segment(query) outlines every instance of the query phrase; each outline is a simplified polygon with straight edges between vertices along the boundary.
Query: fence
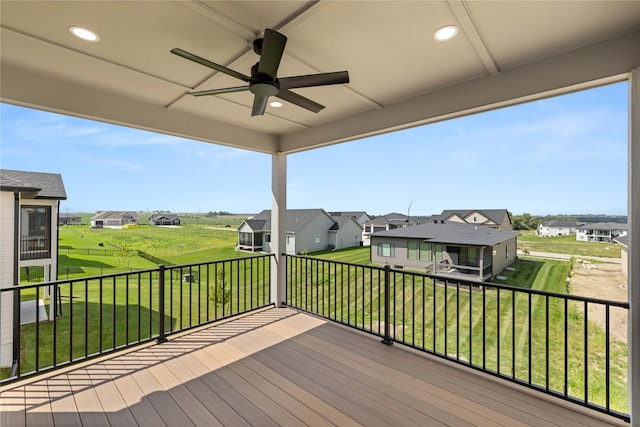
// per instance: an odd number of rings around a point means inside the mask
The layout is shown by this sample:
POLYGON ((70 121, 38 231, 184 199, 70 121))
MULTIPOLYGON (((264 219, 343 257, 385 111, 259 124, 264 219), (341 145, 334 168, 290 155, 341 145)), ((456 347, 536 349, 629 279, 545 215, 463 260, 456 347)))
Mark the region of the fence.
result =
POLYGON ((263 307, 270 303, 270 255, 168 267, 102 276, 97 276, 0 289, 0 303, 13 303, 13 318, 0 317, 0 330, 12 330, 13 346, 4 346, 3 351, 11 351, 12 370, 1 374, 0 383, 11 381, 124 348, 153 340, 164 341, 168 335, 231 316, 263 307), (60 301, 59 310, 46 310, 45 300, 60 301), (13 327, 5 326, 8 321, 13 327))
POLYGON ((615 339, 613 318, 626 318, 629 304, 486 283, 446 279, 419 273, 296 256, 287 256, 287 304, 381 337, 383 342, 389 344, 396 342, 627 420, 627 355, 626 329, 623 337, 615 339))

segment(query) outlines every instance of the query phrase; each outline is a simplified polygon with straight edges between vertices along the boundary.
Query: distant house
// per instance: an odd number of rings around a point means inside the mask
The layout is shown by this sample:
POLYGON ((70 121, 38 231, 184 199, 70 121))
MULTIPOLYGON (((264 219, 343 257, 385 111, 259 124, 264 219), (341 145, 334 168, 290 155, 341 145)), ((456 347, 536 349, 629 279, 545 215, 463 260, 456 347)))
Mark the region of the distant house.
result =
POLYGON ((62 214, 59 214, 58 225, 81 225, 82 220, 81 216, 72 215, 64 213, 60 213, 62 214))
POLYGON ((403 228, 418 224, 418 221, 406 215, 398 213, 390 213, 385 215, 379 216, 365 222, 363 228, 363 244, 366 246, 370 245, 370 236, 374 233, 381 231, 391 230, 399 228, 403 228))
POLYGON ((620 244, 621 248, 621 269, 626 278, 628 274, 628 235, 624 235, 622 236, 618 236, 613 239, 614 242, 620 244))
POLYGON ((627 224, 616 223, 612 222, 602 222, 598 223, 584 223, 576 228, 576 241, 595 242, 613 242, 613 239, 617 237, 626 235, 628 228, 627 224))
MULTIPOLYGON (((312 252, 324 250, 341 249, 360 245, 361 233, 361 226, 351 216, 332 218, 324 209, 293 209, 286 212, 286 232, 285 253, 290 254, 298 254, 302 252, 312 252)), ((264 210, 257 215, 242 222, 238 229, 238 244, 237 249, 254 251, 271 252, 271 210, 264 210)))
POLYGON ((389 265, 395 268, 408 268, 418 270, 434 275, 447 278, 457 278, 473 281, 486 281, 497 275, 516 260, 517 238, 520 234, 512 231, 498 230, 494 228, 452 222, 438 223, 430 222, 409 227, 377 232, 371 235, 371 261, 376 264, 389 265))
POLYGON ((546 221, 540 224, 535 231, 536 235, 543 237, 549 237, 564 236, 568 235, 575 234, 578 227, 584 224, 583 222, 570 221, 564 220, 552 220, 550 221, 546 221))
POLYGON ((171 226, 180 225, 180 219, 177 214, 165 213, 160 213, 154 214, 149 218, 149 224, 156 226, 171 226))
POLYGON ((114 228, 116 229, 123 228, 129 225, 138 225, 138 215, 136 212, 126 211, 98 211, 90 220, 91 228, 114 228))
POLYGON ((366 222, 371 220, 371 217, 364 211, 351 211, 339 212, 335 211, 333 212, 329 212, 329 215, 334 218, 341 217, 351 217, 355 219, 359 224, 364 225, 366 222))
MULTIPOLYGON (((59 202, 67 198, 62 178, 59 174, 0 169, 0 253, 0 286, 5 287, 18 286, 24 279, 29 280, 28 274, 35 269, 41 272, 40 279, 44 282, 57 280, 58 254, 58 227, 59 202)), ((10 366, 12 362, 13 297, 10 292, 3 293, 0 302, 0 367, 10 366)), ((42 302, 33 300, 21 302, 21 309, 25 304, 35 311, 42 302)))
POLYGON ((506 209, 481 209, 479 210, 443 210, 440 215, 434 215, 429 218, 430 222, 454 222, 471 224, 476 225, 480 225, 506 231, 512 230, 512 223, 510 215, 506 209))

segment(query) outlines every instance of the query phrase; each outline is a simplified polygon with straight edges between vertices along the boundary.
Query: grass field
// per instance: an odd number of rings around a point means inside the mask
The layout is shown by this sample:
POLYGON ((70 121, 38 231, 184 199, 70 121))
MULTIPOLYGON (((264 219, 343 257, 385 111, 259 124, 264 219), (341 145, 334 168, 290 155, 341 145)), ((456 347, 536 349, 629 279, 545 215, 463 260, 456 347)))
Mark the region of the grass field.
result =
POLYGON ((621 258, 621 249, 619 244, 600 242, 584 242, 576 241, 575 235, 551 237, 537 237, 533 231, 517 231, 522 234, 518 239, 518 250, 523 250, 564 254, 568 254, 585 257, 591 256, 597 257, 621 258))

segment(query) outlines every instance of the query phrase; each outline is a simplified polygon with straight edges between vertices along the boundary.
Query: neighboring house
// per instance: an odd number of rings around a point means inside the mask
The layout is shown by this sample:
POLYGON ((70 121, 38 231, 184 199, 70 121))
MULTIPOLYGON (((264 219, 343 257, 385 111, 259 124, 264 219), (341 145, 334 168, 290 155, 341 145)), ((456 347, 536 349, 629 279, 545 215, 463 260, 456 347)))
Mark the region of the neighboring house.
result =
MULTIPOLYGON (((5 287, 18 286, 25 278, 20 274, 28 274, 29 269, 38 269, 42 274, 38 277, 44 282, 57 280, 58 252, 58 226, 59 202, 67 198, 62 178, 60 174, 8 170, 0 169, 0 244, 2 256, 0 258, 0 286, 5 287)), ((0 336, 0 367, 12 366, 12 352, 13 298, 11 293, 2 293, 0 304, 1 327, 0 336)), ((34 310, 39 301, 32 300, 21 302, 21 314, 23 305, 31 305, 34 310)), ((21 316, 23 324, 26 316, 21 316)))
POLYGON ((621 245, 621 269, 626 278, 628 274, 628 235, 624 234, 626 235, 616 237, 612 240, 621 245))
MULTIPOLYGON (((290 254, 298 254, 302 252, 312 252, 330 249, 341 249, 360 245, 361 227, 352 217, 344 217, 332 218, 324 209, 293 209, 286 212, 286 232, 285 253, 290 254)), ((271 252, 271 210, 265 210, 241 223, 238 229, 238 245, 235 249, 266 252, 271 252)))
POLYGON ((568 235, 575 234, 578 227, 584 224, 583 222, 570 221, 566 220, 549 220, 551 221, 546 221, 540 224, 535 231, 536 235, 543 237, 549 237, 564 236, 568 235))
POLYGON ((617 237, 626 235, 628 228, 627 224, 616 223, 612 222, 603 222, 599 223, 585 223, 577 227, 576 232, 576 241, 595 242, 613 242, 613 239, 617 237))
POLYGON ((443 210, 441 214, 430 217, 430 222, 449 222, 466 223, 476 225, 480 225, 501 230, 509 231, 512 230, 512 223, 510 215, 506 209, 483 209, 481 210, 443 210))
POLYGON ((341 217, 351 217, 355 219, 359 224, 364 225, 366 222, 371 220, 371 217, 364 211, 347 211, 345 212, 329 212, 329 215, 334 218, 341 217))
POLYGON ((180 219, 177 214, 163 213, 153 214, 149 219, 149 224, 156 226, 171 226, 180 225, 180 219))
POLYGON ((517 238, 520 234, 512 231, 507 231, 481 226, 453 222, 437 223, 430 222, 408 227, 374 233, 371 237, 371 261, 376 264, 389 265, 395 268, 406 268, 420 270, 433 275, 449 278, 457 278, 474 281, 486 281, 497 275, 516 260, 517 238))
POLYGON ((390 213, 385 215, 379 216, 364 223, 362 237, 363 243, 366 247, 370 245, 370 236, 374 233, 381 231, 391 230, 411 226, 418 224, 419 222, 406 215, 398 213, 390 213))
POLYGON ((64 213, 59 213, 58 225, 81 225, 82 220, 82 216, 77 216, 64 213))
POLYGON ((91 228, 116 228, 116 229, 125 227, 129 225, 138 225, 138 215, 136 212, 124 211, 98 211, 90 220, 90 224, 91 228))

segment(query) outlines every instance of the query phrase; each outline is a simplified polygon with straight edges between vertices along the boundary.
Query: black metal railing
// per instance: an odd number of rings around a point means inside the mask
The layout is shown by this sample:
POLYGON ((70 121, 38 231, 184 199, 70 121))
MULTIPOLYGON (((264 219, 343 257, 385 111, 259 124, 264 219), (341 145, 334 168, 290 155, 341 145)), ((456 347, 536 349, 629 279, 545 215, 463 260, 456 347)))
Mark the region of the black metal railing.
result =
POLYGON ((25 260, 42 259, 51 257, 51 243, 49 237, 42 235, 26 235, 20 237, 20 259, 25 260))
POLYGON ((628 421, 627 406, 627 365, 628 361, 626 329, 615 324, 614 319, 626 319, 629 303, 610 301, 501 285, 450 279, 396 269, 367 266, 299 256, 287 255, 287 304, 294 307, 381 337, 383 342, 389 344, 396 342, 615 416, 628 421))
POLYGON ((13 368, 0 371, 0 384, 153 340, 163 341, 171 334, 270 305, 270 255, 168 267, 162 265, 155 269, 21 286, 0 288, 1 307, 14 306, 12 319, 0 315, 0 330, 12 329, 13 346, 3 345, 2 359, 11 358, 13 368), (4 326, 9 322, 11 327, 4 326))

